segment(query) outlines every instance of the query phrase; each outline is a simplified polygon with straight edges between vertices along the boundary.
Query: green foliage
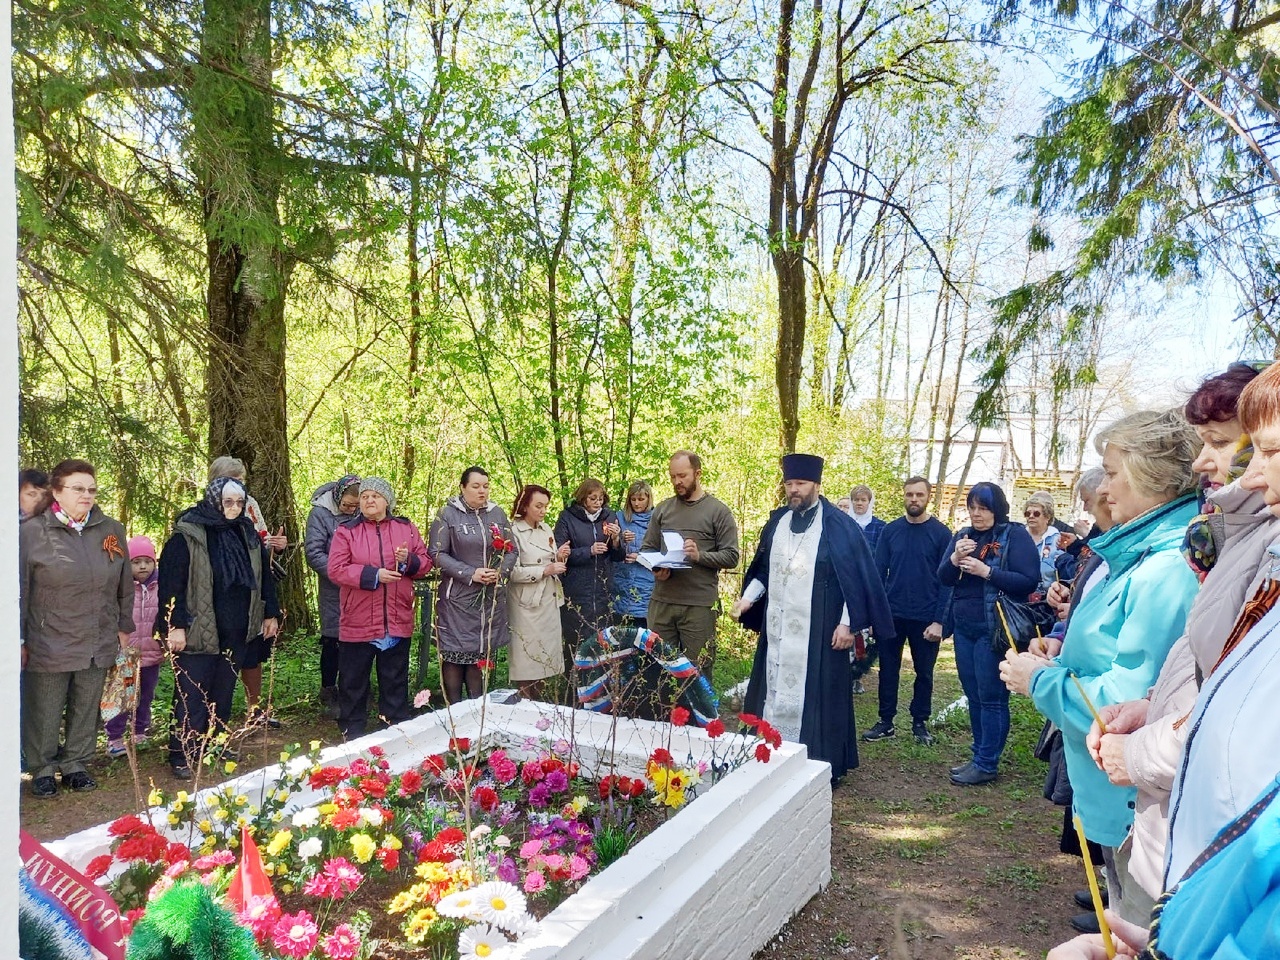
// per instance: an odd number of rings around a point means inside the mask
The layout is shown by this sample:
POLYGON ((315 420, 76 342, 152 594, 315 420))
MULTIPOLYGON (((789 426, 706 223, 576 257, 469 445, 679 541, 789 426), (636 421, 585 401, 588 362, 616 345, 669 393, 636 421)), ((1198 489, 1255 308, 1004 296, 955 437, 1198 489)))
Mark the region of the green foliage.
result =
POLYGON ((239 925, 227 910, 215 902, 206 886, 198 882, 182 882, 173 886, 151 903, 131 934, 127 960, 261 960, 250 930, 239 925))

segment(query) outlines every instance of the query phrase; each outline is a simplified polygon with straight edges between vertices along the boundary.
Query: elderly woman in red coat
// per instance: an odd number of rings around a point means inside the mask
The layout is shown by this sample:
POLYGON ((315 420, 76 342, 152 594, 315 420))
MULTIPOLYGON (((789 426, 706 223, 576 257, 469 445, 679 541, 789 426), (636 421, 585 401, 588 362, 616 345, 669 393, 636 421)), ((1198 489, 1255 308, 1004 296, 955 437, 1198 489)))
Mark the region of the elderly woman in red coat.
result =
POLYGON ((379 690, 379 714, 387 724, 402 722, 412 715, 408 696, 409 640, 414 628, 414 591, 412 580, 424 577, 433 566, 418 528, 408 519, 394 515, 395 495, 389 483, 380 477, 369 477, 360 482, 360 521, 338 526, 329 551, 328 577, 340 590, 338 690, 339 725, 348 740, 364 735, 367 719, 370 670, 376 665, 379 690))

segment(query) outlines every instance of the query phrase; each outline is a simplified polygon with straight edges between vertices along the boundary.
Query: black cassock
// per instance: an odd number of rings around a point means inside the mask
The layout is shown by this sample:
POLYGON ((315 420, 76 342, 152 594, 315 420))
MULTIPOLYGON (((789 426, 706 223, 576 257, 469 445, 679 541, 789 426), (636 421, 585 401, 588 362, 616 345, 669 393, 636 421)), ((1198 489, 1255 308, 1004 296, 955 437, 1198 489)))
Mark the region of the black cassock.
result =
MULTIPOLYGON (((871 630, 877 638, 892 638, 895 633, 888 602, 871 552, 856 521, 820 497, 822 527, 814 571, 807 670, 800 736, 811 758, 831 763, 833 782, 858 765, 857 742, 853 708, 850 651, 832 649, 832 637, 847 605, 851 631, 871 630)), ((766 587, 766 594, 741 615, 743 625, 760 634, 744 705, 745 712, 761 715, 766 701, 768 636, 767 618, 770 554, 779 522, 789 523, 793 512, 787 506, 774 511, 765 526, 754 557, 743 579, 744 586, 757 579, 766 587)))

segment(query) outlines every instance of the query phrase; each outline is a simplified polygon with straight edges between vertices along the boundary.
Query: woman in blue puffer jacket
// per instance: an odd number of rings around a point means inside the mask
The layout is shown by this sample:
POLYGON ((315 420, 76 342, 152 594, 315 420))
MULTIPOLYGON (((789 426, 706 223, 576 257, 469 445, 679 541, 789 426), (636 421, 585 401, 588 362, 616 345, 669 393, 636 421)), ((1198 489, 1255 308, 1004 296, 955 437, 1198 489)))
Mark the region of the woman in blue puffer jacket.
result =
POLYGON ((625 563, 615 565, 613 572, 613 607, 620 625, 647 628, 647 611, 654 584, 654 574, 636 560, 649 525, 653 507, 653 493, 648 481, 634 481, 629 487, 619 519, 625 552, 625 563))

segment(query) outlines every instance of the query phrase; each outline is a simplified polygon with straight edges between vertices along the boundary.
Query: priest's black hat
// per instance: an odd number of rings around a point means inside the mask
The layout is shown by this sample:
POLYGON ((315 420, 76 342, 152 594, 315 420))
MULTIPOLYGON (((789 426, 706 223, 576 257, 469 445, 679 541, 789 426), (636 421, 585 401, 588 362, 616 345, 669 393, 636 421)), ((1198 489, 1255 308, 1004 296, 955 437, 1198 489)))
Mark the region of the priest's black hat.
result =
POLYGON ((795 480, 816 482, 821 483, 824 463, 823 458, 813 455, 805 454, 788 454, 781 458, 784 481, 795 480))

